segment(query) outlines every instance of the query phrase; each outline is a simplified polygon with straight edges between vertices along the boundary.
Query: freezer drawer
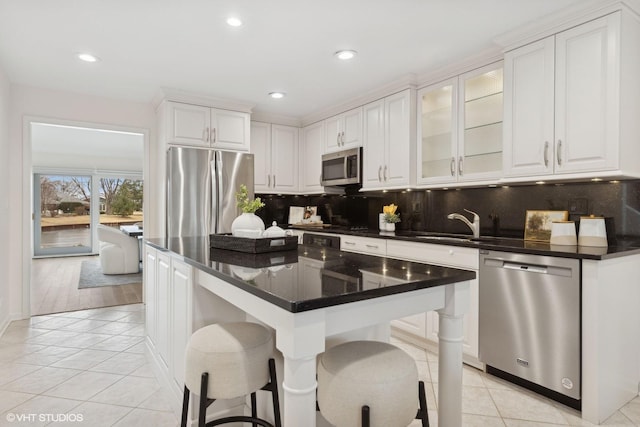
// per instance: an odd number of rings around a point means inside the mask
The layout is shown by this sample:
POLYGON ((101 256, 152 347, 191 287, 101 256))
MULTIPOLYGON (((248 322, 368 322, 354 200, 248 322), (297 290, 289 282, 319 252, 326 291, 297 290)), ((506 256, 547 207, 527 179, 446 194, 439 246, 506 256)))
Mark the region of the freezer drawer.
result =
POLYGON ((489 251, 481 251, 479 274, 479 357, 482 362, 510 374, 574 399, 580 399, 581 362, 580 283, 580 260, 489 251))

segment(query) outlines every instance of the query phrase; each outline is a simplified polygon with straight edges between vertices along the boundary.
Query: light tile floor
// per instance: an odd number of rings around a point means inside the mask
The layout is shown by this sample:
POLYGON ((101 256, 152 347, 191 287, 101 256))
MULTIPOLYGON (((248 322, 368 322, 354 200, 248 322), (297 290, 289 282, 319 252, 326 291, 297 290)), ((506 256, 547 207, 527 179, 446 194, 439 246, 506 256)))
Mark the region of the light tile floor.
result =
MULTIPOLYGON (((13 322, 0 339, 0 426, 124 426, 177 426, 179 421, 170 408, 167 394, 160 386, 145 355, 143 336, 144 306, 136 304, 33 317, 27 320, 13 322)), ((581 420, 578 412, 465 365, 463 377, 463 426, 503 426, 512 427, 555 426, 591 426, 581 420)), ((437 426, 437 356, 395 339, 395 343, 416 359, 421 379, 425 381, 431 426, 437 426)), ((640 398, 636 398, 604 423, 608 426, 640 426, 640 398)), ((410 427, 420 426, 416 420, 410 427)))

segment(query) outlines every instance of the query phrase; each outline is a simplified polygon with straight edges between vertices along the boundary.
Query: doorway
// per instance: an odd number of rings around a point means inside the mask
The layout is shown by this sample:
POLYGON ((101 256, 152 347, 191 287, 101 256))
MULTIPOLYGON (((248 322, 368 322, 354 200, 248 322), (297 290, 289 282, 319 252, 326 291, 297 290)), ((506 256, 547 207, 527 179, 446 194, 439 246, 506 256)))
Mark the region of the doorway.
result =
POLYGON ((98 224, 118 228, 122 225, 138 224, 143 229, 143 176, 144 154, 148 144, 146 132, 135 132, 82 124, 50 123, 43 121, 30 121, 28 125, 30 139, 32 171, 31 179, 33 220, 31 230, 32 239, 28 289, 30 314, 35 315, 142 302, 141 278, 134 283, 112 284, 95 283, 96 287, 87 287, 84 271, 85 264, 99 265, 100 244, 97 234, 98 224))

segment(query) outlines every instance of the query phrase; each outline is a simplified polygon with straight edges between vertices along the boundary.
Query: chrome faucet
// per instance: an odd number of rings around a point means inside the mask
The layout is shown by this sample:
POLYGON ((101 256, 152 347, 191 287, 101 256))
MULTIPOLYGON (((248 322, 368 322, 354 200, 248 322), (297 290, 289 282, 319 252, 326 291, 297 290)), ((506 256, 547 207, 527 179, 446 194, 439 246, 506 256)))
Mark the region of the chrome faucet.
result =
POLYGON ((478 214, 469 210, 463 209, 467 212, 473 214, 473 224, 464 216, 460 214, 456 213, 451 213, 446 217, 451 220, 457 219, 463 222, 472 230, 474 238, 479 238, 480 230, 480 220, 478 214))

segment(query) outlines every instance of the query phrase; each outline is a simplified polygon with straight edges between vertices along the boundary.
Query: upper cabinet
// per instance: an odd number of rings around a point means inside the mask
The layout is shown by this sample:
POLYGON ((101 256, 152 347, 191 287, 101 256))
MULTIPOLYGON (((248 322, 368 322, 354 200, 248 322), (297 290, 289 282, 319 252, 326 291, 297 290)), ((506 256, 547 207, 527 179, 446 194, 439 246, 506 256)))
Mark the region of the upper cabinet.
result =
POLYGON ((415 172, 413 159, 415 154, 415 90, 407 89, 403 91, 363 106, 364 121, 363 142, 363 189, 370 190, 399 188, 405 188, 411 185, 415 172))
POLYGON ((502 171, 503 72, 501 63, 496 63, 472 71, 432 86, 421 89, 418 93, 418 112, 417 181, 418 185, 444 184, 466 181, 498 180, 502 171))
POLYGON ((300 148, 300 191, 303 193, 320 193, 324 191, 324 187, 321 184, 321 165, 323 150, 324 133, 325 129, 322 122, 318 122, 302 129, 301 143, 300 148))
POLYGON ((640 170, 637 160, 640 153, 637 142, 640 132, 638 123, 640 87, 637 78, 640 71, 640 56, 637 51, 637 41, 640 33, 636 19, 618 11, 509 52, 505 56, 505 130, 504 171, 506 177, 524 177, 556 175, 565 178, 596 176, 600 173, 637 175, 640 170))
POLYGON ((289 126, 257 122, 251 122, 251 133, 253 141, 251 145, 254 156, 254 180, 256 193, 285 193, 292 194, 298 192, 298 128, 289 126))
POLYGON ((362 146, 362 106, 324 120, 325 133, 324 138, 324 152, 326 153, 339 151, 362 146))
POLYGON ((165 137, 167 143, 171 144, 240 151, 249 151, 250 143, 250 117, 247 113, 168 101, 165 106, 167 110, 165 116, 166 124, 165 137))

